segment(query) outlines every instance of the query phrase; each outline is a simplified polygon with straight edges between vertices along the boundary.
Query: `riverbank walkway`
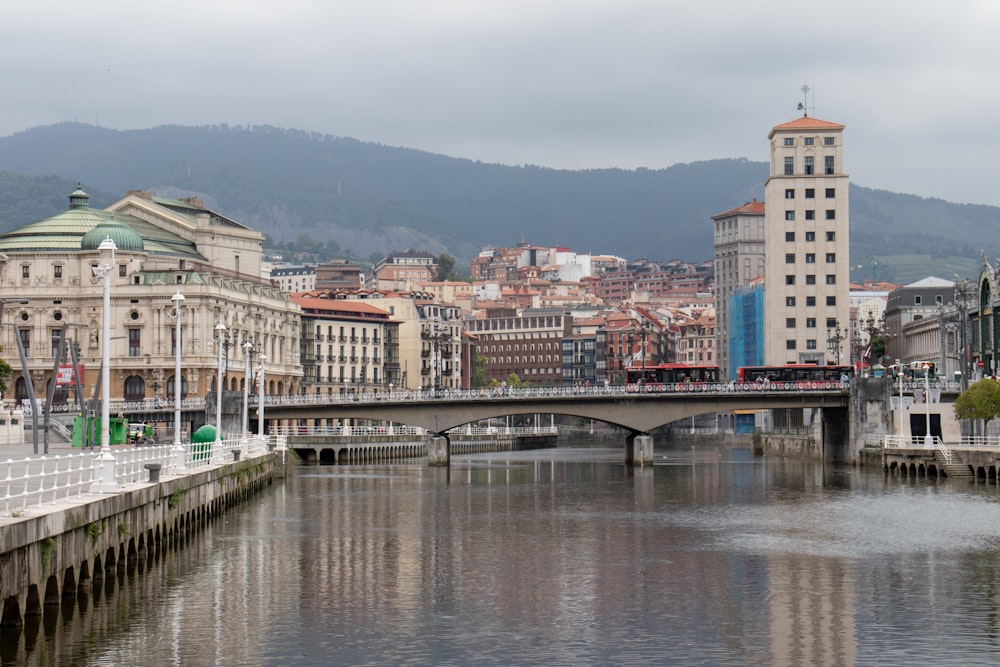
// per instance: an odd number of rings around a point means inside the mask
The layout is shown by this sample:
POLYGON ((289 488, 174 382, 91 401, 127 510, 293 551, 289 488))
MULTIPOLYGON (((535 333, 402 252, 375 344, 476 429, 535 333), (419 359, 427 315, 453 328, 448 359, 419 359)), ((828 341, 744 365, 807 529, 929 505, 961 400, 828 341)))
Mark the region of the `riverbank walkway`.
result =
POLYGON ((201 473, 208 469, 268 454, 274 447, 268 437, 251 436, 207 443, 175 445, 167 444, 110 447, 108 452, 102 452, 100 448, 73 448, 70 443, 58 442, 48 444, 48 454, 35 454, 33 442, 0 445, 0 552, 3 542, 2 528, 27 517, 34 517, 107 498, 109 494, 125 494, 151 484, 201 473))

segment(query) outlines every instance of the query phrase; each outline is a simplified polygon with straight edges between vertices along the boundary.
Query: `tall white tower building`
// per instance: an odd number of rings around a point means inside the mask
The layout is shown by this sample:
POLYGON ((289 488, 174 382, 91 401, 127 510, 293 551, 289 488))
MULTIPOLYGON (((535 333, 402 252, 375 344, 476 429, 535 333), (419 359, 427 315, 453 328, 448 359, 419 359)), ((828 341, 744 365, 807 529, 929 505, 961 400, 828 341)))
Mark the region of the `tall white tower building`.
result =
POLYGON ((843 125, 810 117, 804 117, 776 126, 770 131, 771 153, 770 174, 765 184, 766 220, 765 326, 766 330, 765 361, 768 365, 806 363, 850 365, 849 316, 849 233, 848 194, 849 178, 843 167, 843 125))

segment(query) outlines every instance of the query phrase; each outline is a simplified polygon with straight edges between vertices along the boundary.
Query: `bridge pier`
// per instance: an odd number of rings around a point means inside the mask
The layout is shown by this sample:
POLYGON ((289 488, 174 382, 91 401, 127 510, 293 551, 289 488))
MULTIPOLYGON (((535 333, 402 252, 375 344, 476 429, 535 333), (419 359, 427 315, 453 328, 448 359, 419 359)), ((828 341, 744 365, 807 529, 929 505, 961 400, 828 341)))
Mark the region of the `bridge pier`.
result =
POLYGON ((625 451, 626 449, 625 460, 626 464, 640 467, 653 464, 653 438, 647 434, 641 433, 632 433, 627 436, 625 451))
POLYGON ((449 440, 446 436, 438 434, 429 434, 426 439, 427 461, 428 466, 450 466, 450 444, 449 440))

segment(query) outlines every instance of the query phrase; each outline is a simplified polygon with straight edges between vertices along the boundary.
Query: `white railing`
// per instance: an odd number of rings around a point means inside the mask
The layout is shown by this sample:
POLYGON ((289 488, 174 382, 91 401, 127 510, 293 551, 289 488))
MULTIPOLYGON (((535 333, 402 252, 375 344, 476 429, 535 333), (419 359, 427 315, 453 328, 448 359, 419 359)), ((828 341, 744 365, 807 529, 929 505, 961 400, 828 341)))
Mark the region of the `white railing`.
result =
MULTIPOLYGON (((0 511, 6 516, 20 516, 29 509, 98 494, 104 462, 100 450, 89 450, 83 453, 60 456, 28 457, 0 462, 0 511)), ((159 464, 164 474, 179 476, 210 466, 230 463, 235 460, 234 451, 238 451, 241 459, 264 454, 269 450, 269 437, 252 436, 247 438, 232 438, 219 442, 182 445, 179 451, 172 445, 125 447, 113 447, 108 465, 113 465, 116 491, 131 485, 148 483, 150 472, 146 465, 159 464)), ((281 449, 284 445, 284 437, 275 437, 275 444, 281 449)))
MULTIPOLYGON (((285 437, 296 436, 351 437, 373 435, 384 435, 402 437, 421 437, 429 433, 425 428, 404 425, 352 426, 280 426, 276 425, 271 427, 271 433, 285 437)), ((450 430, 449 434, 458 437, 465 435, 475 436, 502 435, 523 435, 558 434, 558 428, 554 426, 529 426, 525 427, 485 426, 474 425, 457 427, 450 430)))
POLYGON ((78 497, 90 492, 98 471, 96 457, 90 453, 48 457, 32 457, 16 460, 9 459, 0 464, 0 481, 2 512, 11 515, 28 507, 78 497))

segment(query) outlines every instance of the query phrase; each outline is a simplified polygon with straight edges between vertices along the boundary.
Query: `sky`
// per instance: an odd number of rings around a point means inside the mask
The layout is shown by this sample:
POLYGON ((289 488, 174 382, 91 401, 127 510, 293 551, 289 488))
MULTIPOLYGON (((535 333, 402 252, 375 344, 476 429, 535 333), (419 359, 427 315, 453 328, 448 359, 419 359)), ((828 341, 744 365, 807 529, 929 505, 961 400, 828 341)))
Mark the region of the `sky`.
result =
POLYGON ((663 167, 721 157, 768 161, 770 128, 799 116, 802 102, 810 116, 845 124, 845 166, 853 184, 963 203, 1000 205, 1000 137, 995 124, 1000 117, 1000 48, 1000 2, 990 0, 843 0, 834 3, 793 0, 331 0, 87 0, 37 0, 6 3, 0 21, 0 137, 55 122, 79 121, 121 131, 169 125, 264 125, 316 132, 486 162, 568 169, 663 167))

